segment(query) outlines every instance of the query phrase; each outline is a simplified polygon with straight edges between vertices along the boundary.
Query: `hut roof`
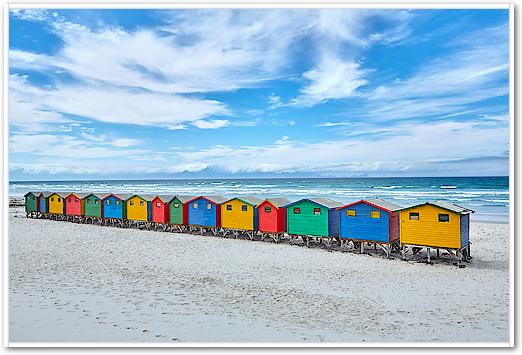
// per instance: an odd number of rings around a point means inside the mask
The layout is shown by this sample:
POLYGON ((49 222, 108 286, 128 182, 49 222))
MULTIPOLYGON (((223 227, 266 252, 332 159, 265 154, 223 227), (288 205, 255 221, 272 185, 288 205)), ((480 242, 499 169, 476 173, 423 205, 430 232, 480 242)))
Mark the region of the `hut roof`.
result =
POLYGON ((133 197, 134 196, 136 195, 133 194, 124 193, 122 194, 111 194, 118 198, 124 201, 125 201, 133 197))
POLYGON ((288 204, 282 207, 285 207, 293 205, 306 200, 321 206, 327 207, 329 209, 336 208, 341 206, 341 203, 338 202, 331 199, 325 198, 306 198, 288 204))
POLYGON ((132 196, 137 196, 145 200, 146 201, 153 201, 155 199, 157 195, 151 194, 135 194, 132 196))
POLYGON ((201 196, 196 196, 190 200, 187 201, 186 203, 187 203, 191 202, 200 198, 202 198, 212 203, 217 204, 221 204, 227 201, 228 199, 220 195, 208 195, 204 196, 200 195, 201 196))
POLYGON ((401 209, 402 207, 398 205, 388 201, 378 198, 374 198, 372 199, 360 200, 337 208, 338 210, 345 209, 345 208, 353 206, 360 203, 366 203, 378 208, 391 212, 397 211, 401 209))
POLYGON ((59 196, 63 198, 65 198, 73 193, 71 192, 52 192, 51 195, 53 194, 57 194, 59 196))
POLYGON ((289 204, 291 201, 288 199, 283 197, 277 198, 268 198, 261 201, 256 207, 267 201, 276 207, 279 208, 289 204))
POLYGON ((259 204, 263 202, 263 200, 259 198, 252 196, 244 196, 240 197, 237 197, 229 199, 228 200, 223 202, 224 203, 237 199, 243 202, 252 206, 252 207, 256 207, 259 204))
POLYGON ((54 192, 46 191, 45 191, 41 193, 45 196, 43 197, 48 197, 52 195, 53 193, 54 195, 54 192))
POLYGON ((75 195, 79 196, 82 199, 84 199, 89 196, 93 194, 94 193, 89 192, 87 193, 80 193, 75 195))
POLYGON ((38 196, 42 194, 42 192, 28 191, 30 192, 28 192, 23 196, 25 197, 30 194, 32 194, 36 196, 38 196))
POLYGON ((157 194, 159 195, 154 195, 153 199, 158 198, 163 202, 165 203, 169 203, 175 196, 176 195, 164 194, 157 194))
POLYGON ((183 203, 185 203, 192 200, 196 198, 196 196, 192 195, 177 195, 173 196, 169 202, 169 203, 175 198, 176 198, 183 203))
POLYGON ((414 208, 425 205, 430 205, 438 207, 447 210, 460 214, 465 214, 474 213, 474 211, 458 205, 444 201, 442 201, 438 200, 438 201, 431 202, 427 202, 407 207, 400 209, 402 211, 414 208))

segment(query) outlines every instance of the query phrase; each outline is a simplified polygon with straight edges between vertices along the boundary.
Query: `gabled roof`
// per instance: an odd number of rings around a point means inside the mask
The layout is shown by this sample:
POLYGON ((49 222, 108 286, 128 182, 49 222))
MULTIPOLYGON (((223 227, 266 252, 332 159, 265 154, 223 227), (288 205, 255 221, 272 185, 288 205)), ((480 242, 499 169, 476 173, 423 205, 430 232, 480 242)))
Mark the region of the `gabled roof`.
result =
POLYGON ((474 213, 474 211, 458 205, 444 201, 440 201, 428 202, 427 202, 407 207, 400 209, 400 211, 402 211, 415 208, 420 206, 429 205, 435 206, 440 208, 460 214, 465 214, 474 213))
POLYGON ((167 203, 168 203, 176 196, 172 195, 162 194, 161 195, 157 194, 159 195, 154 195, 154 196, 153 200, 157 198, 159 198, 162 202, 167 203))
POLYGON ((51 192, 49 196, 53 195, 54 194, 58 195, 60 197, 65 198, 71 194, 73 193, 69 192, 51 192))
POLYGON ((381 198, 374 198, 372 199, 361 200, 342 206, 337 208, 337 210, 341 210, 358 204, 363 203, 370 205, 379 209, 384 210, 388 212, 394 212, 400 210, 402 207, 398 205, 388 201, 380 199, 381 198))
POLYGON ((54 195, 54 192, 46 191, 42 192, 42 193, 46 198, 52 195, 53 193, 54 195))
POLYGON ((227 201, 228 199, 222 196, 218 195, 208 195, 204 196, 200 195, 201 196, 197 196, 186 202, 184 203, 189 203, 198 199, 202 198, 206 200, 211 203, 216 204, 221 204, 227 201))
POLYGON ((28 192, 23 196, 25 197, 30 194, 32 194, 36 196, 39 196, 44 193, 40 192, 30 191, 28 192))
POLYGON ((84 199, 89 196, 93 194, 94 193, 89 192, 87 193, 80 193, 75 195, 79 196, 82 199, 84 199))
POLYGON ((306 198, 288 204, 282 207, 286 207, 294 205, 303 201, 309 201, 316 204, 327 208, 330 209, 336 208, 341 206, 341 203, 338 202, 327 198, 306 198))
POLYGON ((283 207, 291 202, 289 199, 282 197, 278 197, 274 198, 268 198, 263 200, 259 203, 258 203, 256 207, 257 207, 264 203, 264 202, 268 202, 277 208, 279 208, 283 207))
POLYGON ((67 192, 69 193, 65 193, 67 194, 63 196, 62 197, 66 198, 72 195, 73 195, 79 198, 83 198, 81 196, 81 194, 73 192, 67 192))
POLYGON ((122 194, 104 193, 98 193, 97 196, 99 196, 103 201, 111 196, 115 196, 114 197, 120 200, 125 200, 121 197, 126 194, 122 194))
POLYGON ((111 194, 118 198, 124 201, 125 201, 133 197, 134 196, 136 195, 133 194, 124 193, 122 194, 111 194))
POLYGON ((131 198, 136 196, 146 201, 150 201, 154 200, 154 198, 158 195, 148 194, 133 194, 131 198))
POLYGON ((170 201, 168 201, 169 203, 176 198, 184 204, 192 200, 198 196, 190 195, 176 195, 172 197, 170 201))
POLYGON ((81 194, 83 195, 82 199, 84 199, 92 195, 93 196, 100 199, 104 199, 106 195, 110 195, 111 194, 99 193, 94 193, 93 192, 89 193, 81 194))
POLYGON ((229 199, 222 203, 225 203, 236 199, 241 201, 253 207, 255 207, 263 201, 263 200, 253 196, 244 196, 240 197, 236 197, 229 199))

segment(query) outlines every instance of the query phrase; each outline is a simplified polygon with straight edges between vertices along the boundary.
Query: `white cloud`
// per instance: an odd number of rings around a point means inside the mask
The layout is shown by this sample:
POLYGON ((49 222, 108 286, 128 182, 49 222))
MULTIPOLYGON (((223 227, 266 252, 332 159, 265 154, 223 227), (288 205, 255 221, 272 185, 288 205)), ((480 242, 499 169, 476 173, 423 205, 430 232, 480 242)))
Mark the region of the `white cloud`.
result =
POLYGON ((136 139, 123 138, 119 138, 111 141, 110 144, 116 147, 121 147, 125 148, 126 147, 134 146, 144 143, 140 140, 136 139))
POLYGON ((170 127, 178 127, 182 123, 198 120, 216 114, 229 114, 227 108, 219 101, 187 98, 176 95, 129 90, 115 87, 95 86, 60 85, 53 89, 45 89, 36 87, 30 84, 23 78, 15 75, 11 75, 9 84, 10 92, 10 122, 15 125, 23 127, 30 127, 32 123, 54 123, 67 121, 67 115, 81 116, 104 122, 170 127))
POLYGON ((360 64, 350 61, 344 61, 337 57, 329 55, 325 55, 317 67, 304 73, 303 76, 310 84, 301 89, 301 95, 290 102, 294 105, 303 106, 311 106, 334 99, 342 99, 356 96, 356 89, 364 85, 368 82, 364 77, 368 71, 361 69, 360 64))
POLYGON ((319 124, 319 126, 324 127, 330 127, 345 126, 350 124, 347 122, 324 122, 326 123, 319 124))
POLYGON ((198 128, 203 129, 216 129, 224 127, 230 125, 230 121, 226 120, 223 120, 218 119, 214 120, 198 120, 193 122, 193 125, 198 128))

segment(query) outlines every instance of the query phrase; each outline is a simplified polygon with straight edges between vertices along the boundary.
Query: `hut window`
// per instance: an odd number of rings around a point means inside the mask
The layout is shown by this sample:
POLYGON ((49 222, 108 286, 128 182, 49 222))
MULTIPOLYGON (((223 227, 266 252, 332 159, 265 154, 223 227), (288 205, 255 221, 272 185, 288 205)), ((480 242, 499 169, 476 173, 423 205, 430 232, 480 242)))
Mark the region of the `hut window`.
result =
POLYGON ((314 208, 314 215, 320 215, 321 213, 321 212, 320 208, 314 208))
POLYGON ((94 202, 95 200, 95 204, 99 204, 99 200, 95 199, 94 202))
POLYGON ((132 201, 129 201, 129 203, 132 207, 134 205, 134 201, 130 200, 132 201))
POLYGON ((226 205, 226 209, 229 211, 233 210, 232 209, 232 205, 226 205))
POLYGON ((118 205, 120 204, 120 201, 116 200, 115 204, 116 202, 116 205, 118 205))
POLYGON ((85 202, 90 203, 90 199, 89 198, 85 200, 87 201, 85 202))
POLYGON ((266 214, 267 213, 270 213, 271 211, 271 207, 269 206, 265 206, 264 210, 266 214))
POLYGON ((68 198, 68 202, 71 202, 71 198, 68 198))
POLYGON ((356 215, 356 211, 354 210, 349 210, 351 209, 347 210, 346 215, 350 217, 355 217, 356 215))
POLYGON ((300 208, 294 208, 294 214, 300 214, 301 210, 300 212, 300 208))
POLYGON ((140 201, 140 206, 143 206, 144 205, 143 201, 140 201))
POLYGON ((75 200, 75 202, 78 202, 79 201, 77 197, 75 200))
POLYGON ((380 218, 380 211, 371 211, 371 218, 381 219, 380 218))
POLYGON ((212 209, 212 205, 209 203, 207 203, 206 206, 207 209, 210 210, 212 209))
POLYGON ((54 202, 54 198, 51 198, 51 201, 54 202))
POLYGON ((179 208, 179 203, 174 203, 174 208, 179 208))
MULTIPOLYGON (((107 200, 106 203, 108 205, 110 205, 110 200, 107 200)), ((118 201, 117 200, 117 202, 118 202, 118 201)))
POLYGON ((242 211, 247 211, 247 205, 242 205, 242 211))
POLYGON ((161 207, 161 203, 159 202, 157 202, 156 205, 156 207, 161 207))
POLYGON ((438 217, 439 222, 449 222, 449 214, 439 214, 438 217))
POLYGON ((193 206, 194 209, 197 209, 198 207, 198 203, 194 203, 193 206))
POLYGON ((61 202, 61 198, 56 199, 59 201, 57 202, 61 202))
POLYGON ((419 220, 419 213, 417 212, 410 212, 409 215, 409 220, 419 220))
POLYGON ((33 202, 35 199, 34 195, 32 198, 33 202))

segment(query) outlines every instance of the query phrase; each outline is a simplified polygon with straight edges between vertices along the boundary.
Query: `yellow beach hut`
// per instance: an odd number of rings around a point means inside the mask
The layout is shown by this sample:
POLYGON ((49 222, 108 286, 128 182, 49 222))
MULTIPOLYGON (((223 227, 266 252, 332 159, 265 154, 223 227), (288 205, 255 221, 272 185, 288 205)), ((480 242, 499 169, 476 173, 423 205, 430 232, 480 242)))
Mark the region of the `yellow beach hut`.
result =
POLYGON ((138 195, 132 195, 125 200, 126 212, 127 219, 133 221, 149 221, 149 208, 148 206, 150 197, 143 195, 144 196, 138 195))
POLYGON ((454 204, 443 201, 436 201, 421 204, 400 209, 400 242, 401 246, 420 247, 428 247, 428 259, 429 257, 429 248, 440 249, 454 250, 459 258, 463 255, 467 259, 469 256, 469 226, 470 220, 469 215, 475 211, 454 204))
POLYGON ((245 197, 238 197, 228 200, 221 204, 221 224, 222 228, 245 230, 252 231, 257 229, 257 211, 255 207, 262 202, 262 200, 251 196, 245 197))
POLYGON ((64 207, 65 206, 64 201, 66 195, 69 195, 69 193, 52 193, 47 197, 48 207, 48 211, 49 213, 54 214, 64 215, 65 210, 64 207))

